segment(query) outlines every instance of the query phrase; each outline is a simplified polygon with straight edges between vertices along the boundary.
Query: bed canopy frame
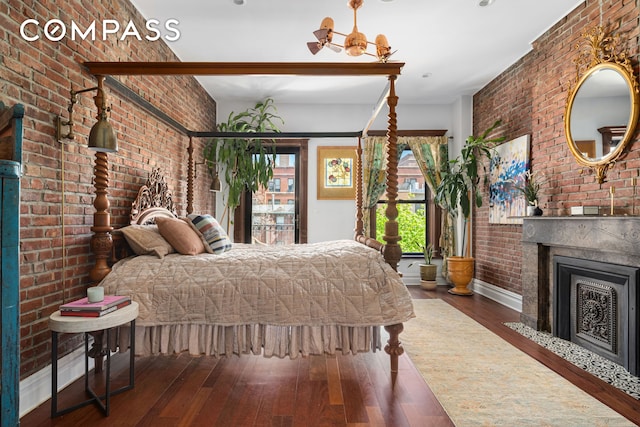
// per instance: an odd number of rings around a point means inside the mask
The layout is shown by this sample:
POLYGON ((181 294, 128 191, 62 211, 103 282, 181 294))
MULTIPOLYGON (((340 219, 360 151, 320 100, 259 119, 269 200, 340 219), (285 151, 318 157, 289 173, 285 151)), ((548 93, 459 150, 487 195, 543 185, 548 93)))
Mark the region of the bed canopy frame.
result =
MULTIPOLYGON (((395 90, 395 82, 404 64, 399 62, 375 63, 336 63, 258 62, 254 63, 228 62, 84 62, 87 71, 97 78, 120 75, 181 75, 204 76, 261 75, 323 76, 386 76, 388 84, 374 109, 373 114, 363 130, 352 136, 365 136, 386 101, 388 108, 387 135, 387 170, 386 193, 388 202, 385 213, 387 219, 383 237, 385 244, 364 235, 362 210, 363 202, 361 187, 363 172, 361 161, 362 149, 360 138, 358 138, 356 174, 356 212, 354 240, 380 251, 388 263, 395 271, 403 253, 398 243, 401 239, 398 233, 397 210, 398 185, 397 128, 396 108, 398 100, 395 90)), ((91 249, 95 257, 95 264, 90 272, 90 279, 94 282, 100 282, 111 270, 108 263, 113 253, 112 227, 109 213, 108 188, 109 179, 107 152, 96 152, 94 179, 96 196, 94 202, 95 211, 91 242, 91 249)), ((402 324, 384 326, 390 336, 385 350, 391 357, 391 375, 394 383, 398 368, 398 358, 404 351, 398 338, 403 329, 402 324)), ((194 174, 193 137, 214 136, 225 136, 218 133, 186 131, 189 137, 188 156, 187 201, 187 212, 191 214, 193 207, 193 178, 194 174)), ((270 133, 263 137, 274 138, 296 137, 285 133, 270 133)), ((256 138, 264 135, 252 133, 249 137, 256 138)))

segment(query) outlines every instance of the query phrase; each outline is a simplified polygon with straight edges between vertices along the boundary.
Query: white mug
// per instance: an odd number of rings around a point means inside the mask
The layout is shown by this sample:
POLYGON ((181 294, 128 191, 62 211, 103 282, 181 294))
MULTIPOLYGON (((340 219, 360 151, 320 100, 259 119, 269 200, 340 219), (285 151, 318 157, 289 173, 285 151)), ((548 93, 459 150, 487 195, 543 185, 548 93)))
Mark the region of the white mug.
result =
POLYGON ((104 288, 100 286, 93 286, 95 287, 91 287, 87 288, 87 292, 88 302, 93 303, 95 303, 100 302, 104 300, 104 288))

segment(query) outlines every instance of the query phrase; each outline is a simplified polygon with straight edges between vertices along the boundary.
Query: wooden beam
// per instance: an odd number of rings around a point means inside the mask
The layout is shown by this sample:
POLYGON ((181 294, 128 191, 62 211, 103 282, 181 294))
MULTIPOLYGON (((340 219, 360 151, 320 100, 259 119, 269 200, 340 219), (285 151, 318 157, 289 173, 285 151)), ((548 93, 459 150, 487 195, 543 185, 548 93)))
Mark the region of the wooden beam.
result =
MULTIPOLYGON (((444 136, 448 130, 397 130, 397 137, 409 137, 432 136, 444 136)), ((387 136, 387 130, 371 130, 367 132, 367 136, 387 136)))
POLYGON ((228 75, 292 75, 325 76, 399 75, 404 63, 396 62, 381 63, 377 62, 363 63, 274 62, 140 62, 84 62, 83 64, 92 75, 228 75))

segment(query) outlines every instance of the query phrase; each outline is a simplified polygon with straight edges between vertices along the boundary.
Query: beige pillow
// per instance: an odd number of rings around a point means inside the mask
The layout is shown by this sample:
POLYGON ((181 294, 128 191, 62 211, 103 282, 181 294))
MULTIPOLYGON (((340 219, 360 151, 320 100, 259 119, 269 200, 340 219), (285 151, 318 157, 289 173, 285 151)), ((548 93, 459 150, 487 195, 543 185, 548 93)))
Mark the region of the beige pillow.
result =
POLYGON ((200 237, 184 219, 172 218, 156 217, 156 223, 160 233, 171 245, 178 253, 185 255, 195 255, 205 252, 205 247, 200 237))
POLYGON ((120 229, 130 247, 136 255, 155 255, 159 258, 162 258, 166 255, 175 251, 171 244, 161 236, 157 225, 131 225, 120 229))

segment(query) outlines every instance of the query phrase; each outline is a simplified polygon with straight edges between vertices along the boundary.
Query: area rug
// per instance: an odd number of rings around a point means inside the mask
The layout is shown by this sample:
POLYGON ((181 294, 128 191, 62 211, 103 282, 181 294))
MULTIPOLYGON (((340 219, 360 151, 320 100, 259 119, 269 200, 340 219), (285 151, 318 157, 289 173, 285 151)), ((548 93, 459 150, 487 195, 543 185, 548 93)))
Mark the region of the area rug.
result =
POLYGON ((406 352, 457 427, 474 426, 580 426, 634 426, 631 422, 499 337, 443 300, 413 300, 416 318, 406 322, 401 338, 406 352))
POLYGON ((577 366, 628 394, 636 399, 640 399, 640 378, 629 373, 624 367, 569 341, 556 337, 546 332, 538 331, 519 322, 507 322, 505 325, 577 366))

